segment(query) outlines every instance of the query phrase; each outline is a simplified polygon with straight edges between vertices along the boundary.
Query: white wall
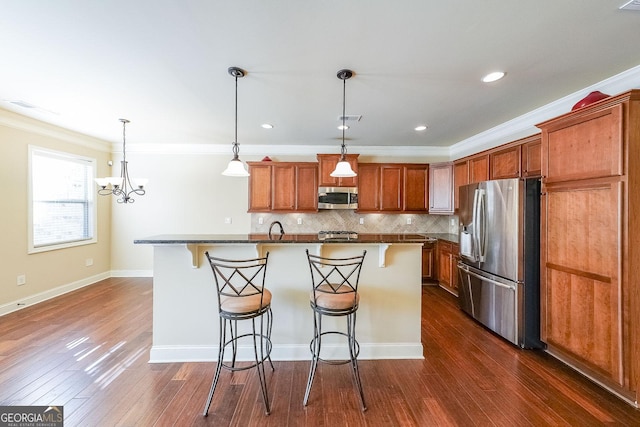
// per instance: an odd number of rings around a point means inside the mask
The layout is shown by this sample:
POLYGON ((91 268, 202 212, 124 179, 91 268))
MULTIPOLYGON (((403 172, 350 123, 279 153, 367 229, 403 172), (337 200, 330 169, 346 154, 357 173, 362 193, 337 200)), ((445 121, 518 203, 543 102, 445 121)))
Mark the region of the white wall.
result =
MULTIPOLYGON (((220 175, 230 159, 230 155, 202 154, 179 154, 131 153, 127 151, 130 176, 149 178, 146 195, 137 197, 133 204, 112 206, 112 243, 111 265, 114 275, 150 275, 153 265, 153 248, 148 245, 134 245, 133 240, 159 234, 212 233, 218 234, 249 233, 251 216, 248 212, 248 179, 228 177, 220 175), (225 218, 231 218, 232 224, 225 224, 225 218)), ((119 159, 114 166, 119 174, 119 159)))

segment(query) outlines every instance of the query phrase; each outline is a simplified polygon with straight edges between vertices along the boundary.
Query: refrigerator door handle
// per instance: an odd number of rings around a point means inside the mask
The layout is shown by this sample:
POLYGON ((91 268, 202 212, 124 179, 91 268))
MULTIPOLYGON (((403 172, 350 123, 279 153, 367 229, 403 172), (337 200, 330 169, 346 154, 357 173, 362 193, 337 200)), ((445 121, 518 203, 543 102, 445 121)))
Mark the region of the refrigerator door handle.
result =
POLYGON ((473 220, 474 227, 473 231, 474 237, 474 243, 475 261, 484 262, 486 253, 486 216, 485 193, 484 189, 476 189, 474 193, 473 220))
POLYGON ((484 190, 480 190, 479 202, 479 213, 481 217, 480 224, 481 224, 480 231, 479 259, 480 263, 485 261, 486 251, 487 229, 486 201, 485 192, 484 190))
POLYGON ((480 225, 478 221, 479 193, 480 189, 474 189, 474 198, 473 203, 471 224, 473 225, 472 233, 473 245, 472 244, 473 252, 473 261, 477 262, 479 258, 479 231, 480 225))
POLYGON ((459 264, 458 265, 459 268, 465 271, 465 273, 469 275, 477 278, 482 280, 482 281, 490 283, 496 286, 512 290, 516 289, 515 285, 511 286, 491 279, 485 276, 482 276, 475 273, 471 271, 463 266, 459 264))

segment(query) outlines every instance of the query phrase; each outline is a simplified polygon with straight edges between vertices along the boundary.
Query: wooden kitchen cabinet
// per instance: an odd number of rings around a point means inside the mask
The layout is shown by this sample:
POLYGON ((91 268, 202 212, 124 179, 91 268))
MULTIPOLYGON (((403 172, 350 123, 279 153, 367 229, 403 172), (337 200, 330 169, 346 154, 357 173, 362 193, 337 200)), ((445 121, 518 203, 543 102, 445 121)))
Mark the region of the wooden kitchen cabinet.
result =
POLYGON ((296 211, 301 212, 316 212, 318 208, 318 164, 314 162, 314 163, 309 162, 307 163, 297 163, 296 168, 295 186, 296 190, 296 211))
POLYGON ((363 163, 359 164, 358 207, 358 211, 380 211, 380 172, 378 164, 369 164, 363 163))
POLYGON ((454 163, 454 209, 457 211, 459 208, 459 189, 461 186, 469 184, 469 164, 467 160, 462 160, 454 163))
POLYGON ((318 167, 317 163, 305 162, 248 162, 250 175, 249 180, 249 212, 317 212, 317 197, 318 167))
POLYGON ((437 245, 437 270, 438 282, 440 286, 455 295, 458 296, 457 261, 459 254, 459 246, 451 242, 444 240, 438 240, 437 245))
POLYGON ((451 277, 450 282, 454 294, 458 295, 459 281, 459 275, 457 266, 460 259, 460 251, 458 243, 452 243, 452 248, 451 255, 452 253, 451 277))
POLYGON ((640 227, 640 217, 636 214, 640 207, 640 90, 634 90, 604 100, 540 124, 542 138, 541 261, 541 338, 547 345, 548 352, 631 402, 637 402, 640 368, 640 239, 635 231, 640 227))
POLYGON ((403 167, 399 165, 381 164, 380 167, 380 210, 387 212, 404 210, 402 205, 404 185, 403 174, 403 167))
POLYGON ((422 282, 430 282, 436 280, 435 257, 436 259, 435 248, 435 243, 429 242, 425 242, 422 251, 422 282))
POLYGON ((430 165, 424 164, 411 164, 407 165, 403 165, 403 192, 402 209, 406 212, 423 212, 428 211, 428 204, 431 193, 429 183, 430 165))
POLYGON ((489 170, 490 166, 488 154, 483 154, 472 157, 468 160, 469 164, 469 183, 475 183, 485 181, 490 179, 490 175, 489 170))
POLYGON ((519 178, 521 174, 521 146, 516 145, 497 151, 492 152, 489 154, 490 164, 490 180, 513 178, 519 178))
POLYGON ((359 163, 358 206, 357 212, 411 213, 427 213, 428 187, 428 164, 365 163, 359 163))
POLYGON ((272 210, 285 211, 291 211, 295 209, 296 201, 296 194, 295 181, 296 167, 294 164, 282 162, 282 163, 279 162, 272 164, 271 178, 272 180, 272 210))
POLYGON ((446 163, 430 164, 428 169, 429 173, 428 185, 429 203, 429 214, 443 214, 450 215, 454 213, 454 167, 452 163, 448 162, 446 163))
POLYGON ((272 196, 271 175, 272 167, 271 163, 254 163, 248 162, 249 171, 248 194, 249 194, 248 211, 251 212, 267 212, 271 210, 272 202, 272 196))
MULTIPOLYGON (((317 157, 318 161, 319 175, 318 186, 323 187, 356 187, 358 183, 358 177, 344 178, 337 178, 330 176, 342 156, 339 154, 318 154, 317 157)), ((351 166, 354 172, 358 173, 358 158, 359 154, 347 154, 346 159, 351 166)))
POLYGON ((541 136, 538 134, 524 140, 521 146, 521 177, 537 177, 541 176, 541 136))

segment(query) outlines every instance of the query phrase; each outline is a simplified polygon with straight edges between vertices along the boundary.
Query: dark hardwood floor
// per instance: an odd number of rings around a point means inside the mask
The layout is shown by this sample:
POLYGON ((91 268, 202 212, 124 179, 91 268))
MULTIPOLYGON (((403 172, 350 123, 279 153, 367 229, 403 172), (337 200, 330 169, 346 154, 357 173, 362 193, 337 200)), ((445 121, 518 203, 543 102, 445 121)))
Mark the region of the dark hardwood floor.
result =
POLYGON ((424 285, 422 330, 425 360, 362 360, 359 364, 369 410, 361 413, 348 366, 320 366, 308 407, 301 406, 309 362, 274 362, 276 371, 267 373, 269 392, 272 397, 272 414, 265 416, 255 370, 231 373, 224 370, 208 418, 201 415, 216 363, 147 364, 151 341, 152 293, 151 279, 113 278, 0 318, 0 405, 64 405, 65 426, 188 426, 192 425, 329 426, 529 426, 561 425, 582 426, 610 425, 640 426, 640 412, 574 372, 543 352, 519 350, 487 331, 460 312, 453 297, 439 288, 424 285))

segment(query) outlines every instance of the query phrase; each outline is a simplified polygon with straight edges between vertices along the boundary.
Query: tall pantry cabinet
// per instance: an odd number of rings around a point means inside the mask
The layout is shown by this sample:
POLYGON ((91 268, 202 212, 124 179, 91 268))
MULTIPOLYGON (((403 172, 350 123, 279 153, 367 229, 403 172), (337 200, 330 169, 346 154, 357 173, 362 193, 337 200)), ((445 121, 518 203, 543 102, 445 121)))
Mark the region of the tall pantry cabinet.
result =
POLYGON ((640 90, 631 90, 537 125, 542 131, 541 266, 541 334, 548 352, 637 406, 640 373, 640 90))

